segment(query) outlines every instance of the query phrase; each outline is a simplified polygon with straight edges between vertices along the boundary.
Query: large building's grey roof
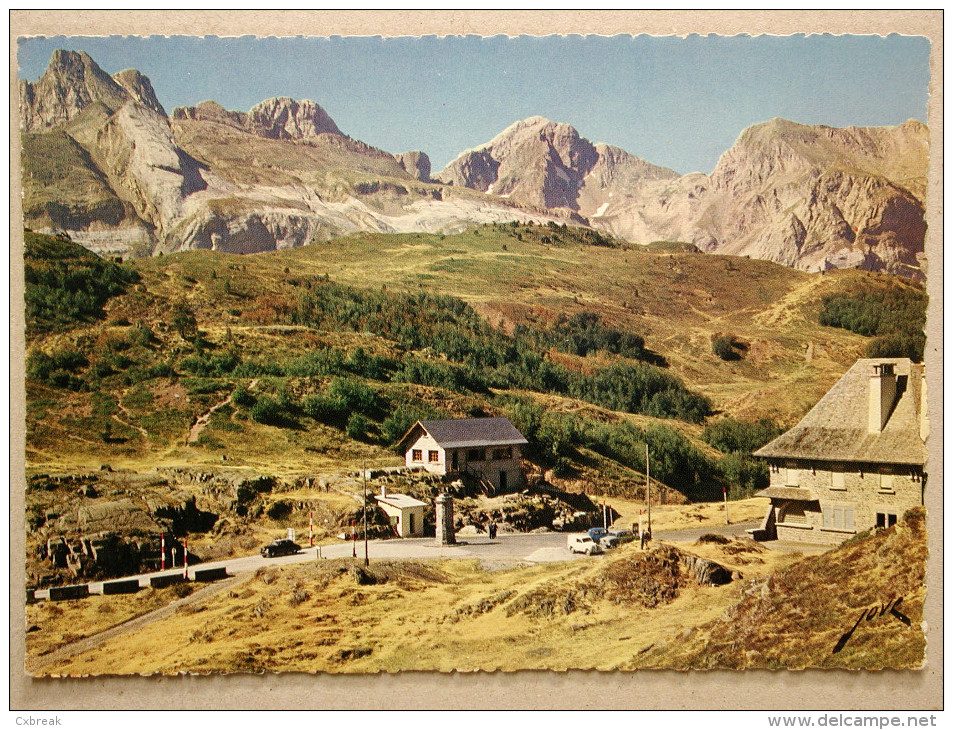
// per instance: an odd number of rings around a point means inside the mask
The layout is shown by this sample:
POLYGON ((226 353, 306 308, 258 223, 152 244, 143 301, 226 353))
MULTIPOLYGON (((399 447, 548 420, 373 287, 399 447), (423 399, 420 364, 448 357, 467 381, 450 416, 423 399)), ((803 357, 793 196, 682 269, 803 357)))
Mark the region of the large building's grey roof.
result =
POLYGON ((921 465, 925 464, 927 451, 920 434, 921 409, 926 407, 923 396, 923 366, 904 358, 859 359, 797 425, 755 452, 755 456, 771 458, 788 458, 846 462, 921 465), (898 380, 899 396, 886 424, 880 433, 868 433, 869 386, 870 374, 875 364, 893 364, 898 380))
POLYGON ((507 418, 472 418, 468 419, 430 420, 419 420, 408 432, 401 441, 403 444, 418 427, 424 429, 442 448, 460 448, 490 446, 520 445, 528 443, 527 439, 517 430, 507 418))

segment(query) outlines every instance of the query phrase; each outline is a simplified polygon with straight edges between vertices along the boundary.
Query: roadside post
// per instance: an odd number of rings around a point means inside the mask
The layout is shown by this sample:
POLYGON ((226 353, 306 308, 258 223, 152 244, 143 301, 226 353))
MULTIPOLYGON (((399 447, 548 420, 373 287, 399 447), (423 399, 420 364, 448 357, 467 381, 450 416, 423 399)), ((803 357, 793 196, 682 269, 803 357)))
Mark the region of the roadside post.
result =
POLYGON ((369 566, 368 545, 367 522, 367 473, 366 462, 362 462, 363 494, 363 505, 362 510, 364 541, 364 565, 369 566))
POLYGON ((646 497, 647 519, 647 530, 649 535, 651 535, 652 528, 651 527, 651 510, 650 487, 650 476, 649 453, 649 446, 646 442, 646 497))
POLYGON ((727 492, 726 486, 723 485, 723 493, 725 509, 725 517, 726 525, 729 525, 728 507, 727 492))
POLYGON ((187 581, 188 577, 188 546, 187 539, 184 540, 183 557, 183 565, 184 567, 183 572, 183 576, 187 581))
POLYGON ((165 534, 163 531, 161 534, 161 560, 160 562, 161 568, 164 572, 166 566, 165 551, 165 534))
POLYGON ((313 509, 309 513, 309 547, 313 547, 314 545, 313 515, 313 509))

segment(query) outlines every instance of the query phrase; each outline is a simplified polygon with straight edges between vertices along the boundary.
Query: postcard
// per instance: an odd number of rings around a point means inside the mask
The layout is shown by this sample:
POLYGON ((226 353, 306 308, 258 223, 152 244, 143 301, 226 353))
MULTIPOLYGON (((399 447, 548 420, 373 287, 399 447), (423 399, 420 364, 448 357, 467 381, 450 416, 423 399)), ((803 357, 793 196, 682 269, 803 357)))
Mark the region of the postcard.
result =
POLYGON ((940 537, 942 336, 927 330, 941 312, 940 130, 938 13, 793 15, 793 26, 769 14, 557 13, 465 14, 259 13, 240 19, 202 13, 134 15, 15 13, 11 110, 16 164, 11 269, 23 296, 12 307, 14 417, 12 450, 11 668, 22 707, 149 707, 179 680, 197 683, 202 697, 177 698, 178 707, 273 707, 304 687, 328 692, 293 701, 300 708, 341 707, 348 686, 410 706, 472 707, 478 694, 505 706, 592 707, 569 687, 598 693, 600 708, 685 707, 670 685, 753 687, 743 698, 695 698, 698 707, 816 709, 802 688, 839 706, 938 708, 941 583, 932 581, 940 537), (634 687, 658 687, 657 697, 630 696, 634 687))

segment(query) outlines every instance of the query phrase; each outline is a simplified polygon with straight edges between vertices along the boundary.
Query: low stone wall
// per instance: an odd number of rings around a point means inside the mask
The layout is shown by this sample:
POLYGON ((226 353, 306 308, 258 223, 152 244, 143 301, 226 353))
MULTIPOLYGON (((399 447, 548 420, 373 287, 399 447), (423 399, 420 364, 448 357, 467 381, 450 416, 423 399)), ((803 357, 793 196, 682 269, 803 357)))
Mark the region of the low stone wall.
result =
POLYGON ((134 593, 140 590, 140 585, 138 577, 132 579, 104 582, 103 585, 103 595, 125 594, 134 593))
POLYGON ((70 600, 88 597, 90 594, 89 585, 83 584, 84 585, 63 586, 51 587, 49 590, 49 598, 54 601, 65 600, 70 600))
POLYGON ((223 579, 227 577, 227 571, 225 567, 218 568, 212 568, 200 570, 196 570, 194 574, 194 580, 200 582, 211 582, 223 579))

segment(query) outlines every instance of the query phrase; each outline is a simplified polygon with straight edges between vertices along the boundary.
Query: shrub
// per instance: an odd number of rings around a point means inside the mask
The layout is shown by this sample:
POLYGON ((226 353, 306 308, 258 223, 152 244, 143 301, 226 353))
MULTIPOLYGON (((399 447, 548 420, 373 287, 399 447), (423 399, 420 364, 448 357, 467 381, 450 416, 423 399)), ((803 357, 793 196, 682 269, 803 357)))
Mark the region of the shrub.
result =
POLYGON ((256 397, 250 392, 246 386, 240 385, 232 392, 231 401, 238 406, 247 408, 256 404, 256 397))
POLYGON ((77 390, 83 388, 84 382, 79 375, 80 370, 88 365, 88 360, 82 352, 71 348, 67 348, 48 355, 41 350, 34 350, 28 356, 26 362, 26 376, 31 379, 39 380, 55 387, 77 390))
POLYGON ((367 417, 360 413, 353 413, 348 419, 346 427, 346 432, 349 438, 362 441, 367 439, 371 423, 367 417))
POLYGON ((181 300, 177 300, 172 307, 170 320, 173 327, 183 340, 190 341, 194 340, 198 334, 197 322, 194 311, 187 303, 181 300))
POLYGON ((303 400, 301 406, 304 413, 315 420, 327 424, 331 424, 336 422, 343 417, 345 411, 342 405, 339 401, 327 396, 319 395, 308 395, 303 400))
POLYGON ((257 422, 268 425, 280 427, 292 427, 294 423, 293 415, 288 411, 287 407, 282 405, 278 400, 269 396, 265 395, 260 397, 250 411, 251 418, 257 422))
POLYGON ((727 335, 719 335, 712 340, 712 350, 714 354, 724 361, 730 361, 739 360, 740 356, 734 349, 735 344, 734 337, 727 335))
POLYGON ((267 509, 266 513, 269 518, 276 521, 282 521, 288 518, 292 512, 292 507, 289 503, 279 500, 272 503, 267 509))
POLYGON ((910 284, 891 284, 886 290, 835 294, 824 297, 817 321, 823 325, 844 328, 861 335, 882 338, 868 344, 868 357, 905 356, 917 361, 922 361, 925 342, 924 330, 926 315, 927 297, 922 287, 910 284))
POLYGON ((329 398, 340 403, 342 409, 346 411, 365 413, 372 413, 380 409, 380 401, 375 391, 365 384, 351 378, 336 378, 331 384, 329 391, 329 398))
POLYGON ((769 486, 770 477, 767 465, 757 459, 738 453, 730 453, 718 461, 718 468, 729 488, 728 494, 731 499, 736 499, 750 497, 753 493, 769 486))
POLYGON ((87 322, 101 319, 105 316, 104 305, 110 298, 125 292, 130 285, 138 281, 139 277, 133 270, 101 258, 79 245, 72 242, 27 231, 24 235, 24 293, 27 335, 31 338, 46 332, 65 328, 79 322, 87 322))
POLYGON ((763 446, 782 433, 782 429, 768 419, 762 419, 756 422, 741 421, 728 417, 720 420, 706 426, 701 435, 702 440, 720 451, 727 453, 735 453, 750 454, 763 446))

